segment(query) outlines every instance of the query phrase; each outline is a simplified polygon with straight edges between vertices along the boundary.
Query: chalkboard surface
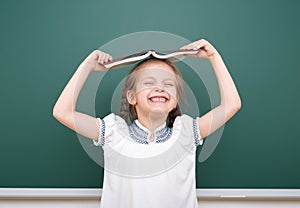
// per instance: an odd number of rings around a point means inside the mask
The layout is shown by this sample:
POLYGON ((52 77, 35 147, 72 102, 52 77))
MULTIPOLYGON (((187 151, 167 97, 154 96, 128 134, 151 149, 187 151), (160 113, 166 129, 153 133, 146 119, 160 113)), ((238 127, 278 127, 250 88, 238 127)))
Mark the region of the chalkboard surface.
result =
MULTIPOLYGON (((205 37, 219 50, 225 61, 241 95, 243 106, 236 116, 226 124, 219 144, 211 156, 202 163, 198 159, 202 147, 197 150, 197 188, 300 188, 300 139, 298 132, 300 121, 300 87, 299 83, 300 73, 299 50, 300 42, 299 15, 300 1, 239 1, 235 0, 221 1, 157 1, 139 1, 134 3, 107 0, 101 1, 47 1, 29 0, 27 1, 2 1, 0 9, 1 30, 0 35, 1 100, 0 177, 0 187, 67 188, 91 188, 102 187, 103 169, 86 154, 76 134, 59 123, 52 116, 52 108, 65 85, 83 59, 93 50, 118 37, 135 32, 148 31, 161 31, 178 35, 192 41, 205 37)), ((105 75, 97 92, 96 103, 96 115, 103 116, 110 112, 110 101, 114 88, 126 74, 129 69, 110 71, 105 75)), ((201 106, 200 114, 207 112, 211 106, 208 94, 203 84, 184 63, 179 63, 179 67, 183 69, 185 77, 201 106)))

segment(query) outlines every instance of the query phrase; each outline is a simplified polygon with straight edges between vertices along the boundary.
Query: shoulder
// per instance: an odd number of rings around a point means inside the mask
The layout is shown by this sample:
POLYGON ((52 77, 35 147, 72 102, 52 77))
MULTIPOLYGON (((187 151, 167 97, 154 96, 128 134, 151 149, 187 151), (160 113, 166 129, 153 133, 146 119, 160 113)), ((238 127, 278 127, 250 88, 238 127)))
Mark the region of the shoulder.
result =
POLYGON ((177 116, 174 123, 173 128, 174 131, 179 131, 183 134, 190 137, 194 138, 195 144, 196 146, 201 145, 203 143, 200 135, 199 122, 198 124, 199 120, 198 117, 194 118, 188 115, 184 114, 180 116, 177 116))
POLYGON ((110 113, 110 114, 106 116, 102 119, 99 120, 103 120, 105 123, 105 124, 109 126, 117 124, 126 124, 125 120, 119 116, 113 113, 110 113))
POLYGON ((184 114, 180 116, 177 116, 174 122, 173 128, 186 128, 188 129, 192 127, 194 121, 198 119, 194 118, 191 117, 191 116, 184 114))
POLYGON ((94 145, 99 146, 104 146, 105 143, 111 141, 113 137, 113 135, 119 135, 121 131, 122 135, 128 131, 128 126, 125 121, 124 119, 119 116, 114 114, 115 113, 111 113, 103 118, 96 118, 98 119, 100 124, 99 133, 99 137, 97 141, 94 141, 94 145))
POLYGON ((101 119, 101 120, 103 124, 105 127, 106 136, 110 135, 110 132, 123 131, 121 132, 126 131, 127 133, 128 126, 125 120, 121 117, 113 113, 112 113, 101 119))

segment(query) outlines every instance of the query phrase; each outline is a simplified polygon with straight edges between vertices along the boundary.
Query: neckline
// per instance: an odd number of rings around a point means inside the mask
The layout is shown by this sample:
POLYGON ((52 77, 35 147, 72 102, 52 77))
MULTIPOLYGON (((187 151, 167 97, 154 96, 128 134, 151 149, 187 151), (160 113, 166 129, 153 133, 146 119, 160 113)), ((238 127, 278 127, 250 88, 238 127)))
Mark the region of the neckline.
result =
POLYGON ((159 127, 154 131, 155 140, 152 142, 150 142, 150 138, 151 134, 149 130, 145 127, 137 120, 135 120, 129 127, 129 133, 131 137, 134 141, 142 144, 161 143, 165 142, 166 141, 171 137, 173 129, 166 126, 166 123, 165 123, 159 127))
MULTIPOLYGON (((146 132, 150 133, 150 131, 142 124, 136 119, 134 122, 139 128, 146 132)), ((166 128, 166 123, 165 121, 162 125, 155 129, 157 130, 153 131, 156 133, 157 132, 165 128, 166 128)))

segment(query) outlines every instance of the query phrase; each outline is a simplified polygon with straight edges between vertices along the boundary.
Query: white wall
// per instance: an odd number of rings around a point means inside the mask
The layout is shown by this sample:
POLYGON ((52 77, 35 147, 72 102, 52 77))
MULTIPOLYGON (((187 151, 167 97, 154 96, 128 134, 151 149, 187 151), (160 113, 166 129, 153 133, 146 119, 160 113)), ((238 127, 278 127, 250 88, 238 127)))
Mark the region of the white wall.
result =
POLYGON ((300 200, 279 200, 259 199, 255 200, 255 199, 250 200, 232 199, 228 200, 224 199, 220 200, 201 199, 200 201, 199 199, 199 208, 299 208, 300 206, 300 200))
MULTIPOLYGON (((73 199, 75 198, 67 199, 41 199, 43 198, 35 199, 5 199, 1 198, 0 201, 0 207, 3 208, 100 208, 100 198, 82 199, 73 199)), ((207 199, 199 199, 199 208, 300 208, 300 200, 266 200, 262 199, 256 200, 250 200, 240 199, 236 200, 232 199, 228 200, 228 199, 217 200, 207 199)))
MULTIPOLYGON (((276 208, 300 208, 300 190, 294 189, 197 189, 197 193, 199 204, 199 208, 276 208)), ((0 208, 78 208, 100 208, 100 199, 102 191, 101 189, 28 189, 24 188, 20 189, 10 188, 0 188, 0 208)))
POLYGON ((0 199, 0 208, 98 208, 100 207, 99 202, 100 204, 100 199, 47 199, 41 199, 43 198, 35 199, 2 199, 4 198, 0 199))

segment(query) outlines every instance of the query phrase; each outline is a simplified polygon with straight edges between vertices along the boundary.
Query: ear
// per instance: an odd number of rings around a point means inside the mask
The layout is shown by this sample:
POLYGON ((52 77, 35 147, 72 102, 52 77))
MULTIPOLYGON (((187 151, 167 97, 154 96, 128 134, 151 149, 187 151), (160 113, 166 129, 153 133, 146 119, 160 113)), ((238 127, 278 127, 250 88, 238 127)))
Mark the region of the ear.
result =
POLYGON ((174 103, 173 110, 174 110, 178 107, 179 107, 178 103, 176 103, 175 105, 174 103))
POLYGON ((176 112, 177 111, 181 112, 180 111, 180 108, 178 104, 172 109, 176 112))
POLYGON ((176 110, 177 107, 179 107, 179 104, 176 102, 174 102, 171 107, 172 107, 172 110, 176 110))
POLYGON ((135 94, 132 90, 128 90, 130 91, 127 91, 126 95, 128 103, 134 106, 135 104, 136 106, 136 101, 137 103, 135 94))

